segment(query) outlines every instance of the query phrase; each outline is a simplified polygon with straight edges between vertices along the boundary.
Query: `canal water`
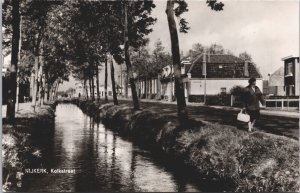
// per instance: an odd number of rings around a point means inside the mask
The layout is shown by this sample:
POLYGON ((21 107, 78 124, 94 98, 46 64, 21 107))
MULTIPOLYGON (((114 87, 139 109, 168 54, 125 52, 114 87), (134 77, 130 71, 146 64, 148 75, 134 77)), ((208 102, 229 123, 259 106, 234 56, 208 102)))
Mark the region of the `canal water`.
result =
POLYGON ((191 192, 200 191, 199 185, 191 178, 193 178, 188 172, 184 172, 177 166, 170 166, 169 162, 164 160, 155 154, 140 148, 111 130, 107 129, 100 123, 95 123, 92 118, 84 114, 77 106, 70 104, 59 104, 56 109, 55 126, 54 138, 52 142, 45 151, 46 156, 43 162, 43 168, 47 168, 48 174, 27 174, 23 191, 45 191, 49 192, 84 191, 92 192, 99 191, 129 191, 166 192, 182 192, 186 191, 191 192), (58 169, 75 170, 75 173, 51 173, 51 169, 58 169))

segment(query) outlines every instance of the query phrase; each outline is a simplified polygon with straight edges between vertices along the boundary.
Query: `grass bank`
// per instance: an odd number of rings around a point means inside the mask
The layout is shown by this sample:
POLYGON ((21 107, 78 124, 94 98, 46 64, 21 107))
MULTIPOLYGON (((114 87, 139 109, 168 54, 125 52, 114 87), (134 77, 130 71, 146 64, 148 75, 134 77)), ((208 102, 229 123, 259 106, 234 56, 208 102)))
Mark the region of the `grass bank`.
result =
POLYGON ((54 116, 55 118, 54 110, 55 104, 54 104, 37 107, 35 112, 28 106, 21 109, 20 113, 16 113, 16 119, 14 124, 9 124, 5 118, 3 120, 3 131, 2 146, 3 174, 2 182, 4 191, 17 191, 19 187, 23 186, 22 182, 24 178, 26 168, 42 168, 40 164, 42 159, 44 150, 51 140, 51 136, 53 136, 54 126, 54 116))
POLYGON ((175 116, 162 116, 157 112, 153 112, 145 110, 134 111, 133 109, 124 105, 114 106, 111 104, 103 104, 87 101, 73 100, 72 103, 76 104, 86 113, 97 118, 100 117, 105 125, 114 130, 144 146, 158 148, 175 159, 180 160, 195 170, 201 178, 205 178, 213 181, 224 190, 231 191, 266 192, 283 191, 281 192, 290 191, 294 192, 299 191, 299 146, 297 141, 290 138, 259 132, 247 133, 249 132, 239 130, 234 127, 211 123, 196 122, 191 120, 189 124, 183 126, 179 124, 175 116))

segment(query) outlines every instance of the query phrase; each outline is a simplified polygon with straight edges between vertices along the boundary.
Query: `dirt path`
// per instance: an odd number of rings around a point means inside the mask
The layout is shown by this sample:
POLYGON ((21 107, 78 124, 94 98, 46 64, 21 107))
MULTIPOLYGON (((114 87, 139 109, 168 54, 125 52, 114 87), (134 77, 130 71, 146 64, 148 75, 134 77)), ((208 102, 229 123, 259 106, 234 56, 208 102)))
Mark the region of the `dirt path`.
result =
MULTIPOLYGON (((194 119, 198 120, 205 121, 227 125, 235 126, 241 129, 247 130, 247 125, 243 123, 236 122, 236 117, 239 111, 237 110, 221 109, 217 109, 212 107, 204 106, 188 106, 189 116, 194 119)), ((286 136, 295 139, 299 140, 299 118, 292 118, 284 116, 280 116, 266 115, 262 114, 261 119, 256 123, 256 129, 270 133, 286 136)), ((169 104, 149 102, 140 102, 141 108, 150 110, 160 114, 173 115, 177 115, 177 109, 175 104, 169 104)), ((132 106, 132 101, 120 100, 120 104, 127 104, 132 106)))

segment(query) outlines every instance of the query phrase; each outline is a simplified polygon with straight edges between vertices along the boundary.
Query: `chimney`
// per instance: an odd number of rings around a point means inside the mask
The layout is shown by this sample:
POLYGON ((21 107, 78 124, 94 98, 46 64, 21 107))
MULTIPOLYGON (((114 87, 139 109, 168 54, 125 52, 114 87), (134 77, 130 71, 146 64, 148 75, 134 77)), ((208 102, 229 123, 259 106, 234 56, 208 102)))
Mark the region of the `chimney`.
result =
POLYGON ((245 77, 249 77, 249 69, 248 71, 249 67, 249 62, 247 59, 244 63, 244 75, 245 77))
POLYGON ((203 61, 202 74, 203 75, 205 76, 206 74, 206 51, 204 51, 203 56, 203 61))

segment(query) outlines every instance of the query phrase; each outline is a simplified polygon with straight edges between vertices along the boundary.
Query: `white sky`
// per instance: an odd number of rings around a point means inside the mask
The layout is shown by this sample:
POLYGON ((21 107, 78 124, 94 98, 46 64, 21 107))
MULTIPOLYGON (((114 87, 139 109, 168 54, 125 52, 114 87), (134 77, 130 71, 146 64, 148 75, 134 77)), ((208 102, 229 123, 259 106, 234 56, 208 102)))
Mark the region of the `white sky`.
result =
MULTIPOLYGON (((208 46, 214 43, 220 44, 226 49, 230 50, 236 55, 242 52, 246 51, 250 54, 260 70, 264 79, 268 78, 268 73, 272 73, 283 65, 281 58, 291 55, 295 56, 299 56, 299 1, 257 1, 244 0, 236 1, 231 0, 223 1, 225 5, 223 11, 219 12, 212 11, 206 4, 204 0, 187 0, 190 10, 182 15, 188 21, 191 28, 187 34, 179 33, 179 41, 180 49, 185 53, 192 48, 192 44, 199 43, 208 46)), ((170 37, 167 20, 165 12, 166 5, 166 1, 155 1, 156 7, 153 11, 152 15, 157 18, 157 22, 153 27, 153 32, 148 36, 150 39, 150 48, 153 49, 154 42, 158 39, 161 39, 167 51, 171 52, 170 45, 170 37)), ((73 85, 74 81, 65 84, 61 89, 66 89, 73 85)), ((115 70, 118 71, 118 66, 115 70)))
MULTIPOLYGON (((189 6, 189 11, 181 15, 188 21, 191 28, 187 34, 179 33, 179 41, 180 49, 185 53, 192 48, 192 44, 199 43, 208 46, 214 43, 220 44, 226 49, 230 50, 236 55, 242 52, 246 51, 251 54, 254 61, 259 68, 264 78, 268 78, 268 73, 272 73, 283 65, 281 58, 291 55, 299 56, 299 1, 222 1, 225 5, 223 11, 219 12, 212 11, 206 4, 205 1, 187 1, 189 6)), ((171 53, 170 44, 170 36, 168 28, 167 18, 165 12, 166 2, 162 1, 155 1, 156 7, 153 11, 152 15, 157 18, 157 22, 153 28, 153 32, 149 35, 150 39, 150 47, 153 47, 155 41, 160 38, 167 49, 171 53)))

